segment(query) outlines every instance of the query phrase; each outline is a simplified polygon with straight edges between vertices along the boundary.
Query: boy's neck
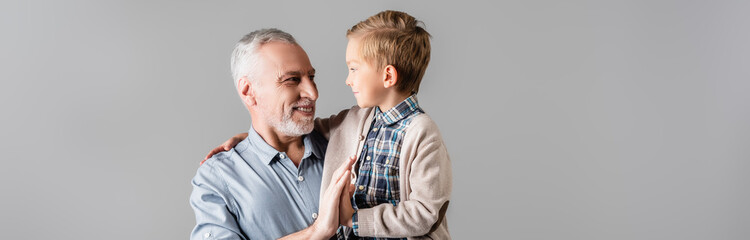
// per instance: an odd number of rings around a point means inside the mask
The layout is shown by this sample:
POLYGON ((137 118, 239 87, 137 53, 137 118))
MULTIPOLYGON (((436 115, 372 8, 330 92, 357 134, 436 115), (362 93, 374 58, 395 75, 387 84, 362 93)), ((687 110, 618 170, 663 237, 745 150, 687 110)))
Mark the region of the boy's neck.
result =
POLYGON ((385 112, 389 110, 405 100, 407 98, 412 95, 410 91, 402 92, 398 91, 394 90, 389 92, 383 99, 383 103, 382 101, 378 106, 382 112, 385 112))

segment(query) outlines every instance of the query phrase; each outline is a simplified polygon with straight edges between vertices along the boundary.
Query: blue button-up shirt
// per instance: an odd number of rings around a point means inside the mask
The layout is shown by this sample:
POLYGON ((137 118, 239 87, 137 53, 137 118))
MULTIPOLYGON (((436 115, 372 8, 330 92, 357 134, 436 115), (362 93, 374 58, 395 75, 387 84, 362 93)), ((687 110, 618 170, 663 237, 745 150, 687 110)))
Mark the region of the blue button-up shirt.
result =
POLYGON ((301 230, 312 224, 317 216, 321 181, 323 169, 323 159, 328 140, 315 131, 303 137, 305 152, 298 169, 285 153, 278 151, 265 142, 257 132, 251 128, 248 133, 248 137, 230 150, 215 155, 200 167, 192 181, 193 191, 190 197, 190 203, 196 215, 196 225, 191 234, 191 239, 275 239, 301 230))

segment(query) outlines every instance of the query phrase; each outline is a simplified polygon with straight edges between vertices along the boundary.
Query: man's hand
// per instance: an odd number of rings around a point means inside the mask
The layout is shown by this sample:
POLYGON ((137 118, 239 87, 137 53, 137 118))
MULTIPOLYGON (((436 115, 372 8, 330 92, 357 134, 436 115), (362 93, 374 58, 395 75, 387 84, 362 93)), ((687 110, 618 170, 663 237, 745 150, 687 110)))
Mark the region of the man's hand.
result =
POLYGON ((339 226, 338 216, 339 216, 338 208, 340 199, 345 187, 350 183, 350 170, 352 162, 350 161, 339 167, 332 175, 333 180, 326 189, 320 202, 321 204, 318 217, 312 225, 300 231, 281 238, 283 240, 292 240, 303 239, 307 240, 312 239, 318 239, 323 240, 328 239, 334 235, 339 226))
MULTIPOLYGON (((352 173, 352 177, 350 177, 350 181, 347 186, 343 191, 341 195, 341 199, 339 201, 339 222, 340 224, 348 227, 352 227, 352 217, 354 213, 354 210, 351 203, 353 194, 355 190, 355 179, 352 173)), ((347 163, 351 166, 352 163, 355 162, 355 157, 352 155, 347 163)))
POLYGON ((339 203, 342 195, 345 191, 344 188, 350 184, 351 169, 352 163, 352 158, 350 160, 344 163, 334 172, 332 177, 336 181, 332 181, 324 193, 320 202, 321 204, 319 212, 319 216, 313 224, 312 227, 316 237, 321 237, 324 239, 334 235, 339 225, 339 203))
POLYGON ((227 151, 234 147, 235 146, 240 142, 246 138, 247 138, 248 134, 249 133, 241 133, 232 137, 219 146, 210 151, 204 158, 200 163, 201 165, 209 158, 215 154, 220 152, 227 151))

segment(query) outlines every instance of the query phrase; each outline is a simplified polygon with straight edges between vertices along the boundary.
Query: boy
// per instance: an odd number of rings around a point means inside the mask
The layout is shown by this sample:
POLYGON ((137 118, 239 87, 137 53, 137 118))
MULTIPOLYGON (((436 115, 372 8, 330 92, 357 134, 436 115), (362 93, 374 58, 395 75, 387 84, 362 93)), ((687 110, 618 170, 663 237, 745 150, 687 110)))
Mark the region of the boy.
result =
MULTIPOLYGON (((325 160, 321 186, 329 186, 334 170, 346 162, 350 155, 356 158, 353 168, 353 185, 341 197, 339 213, 340 223, 346 227, 339 229, 336 236, 340 239, 350 238, 375 239, 394 238, 398 239, 411 238, 450 239, 445 215, 449 202, 452 185, 450 159, 437 126, 419 106, 416 94, 430 58, 429 34, 417 25, 418 21, 406 13, 395 11, 383 11, 353 26, 347 33, 348 43, 346 51, 346 59, 349 72, 346 83, 353 91, 358 105, 326 119, 317 119, 315 129, 329 139, 325 160)), ((231 145, 245 137, 241 134, 226 142, 231 145)))
POLYGON ((449 238, 445 213, 448 205, 451 188, 451 173, 449 157, 437 127, 418 105, 416 94, 430 58, 429 34, 417 25, 418 21, 406 13, 395 11, 383 11, 353 26, 347 33, 348 42, 346 56, 349 74, 345 83, 352 88, 358 105, 347 112, 330 118, 330 124, 336 126, 341 122, 338 128, 330 131, 329 145, 326 156, 322 186, 327 186, 331 178, 332 170, 352 154, 358 156, 352 171, 357 175, 350 193, 353 197, 342 196, 340 212, 340 223, 354 230, 343 229, 336 235, 357 236, 366 239, 417 237, 421 236, 442 239, 449 238))

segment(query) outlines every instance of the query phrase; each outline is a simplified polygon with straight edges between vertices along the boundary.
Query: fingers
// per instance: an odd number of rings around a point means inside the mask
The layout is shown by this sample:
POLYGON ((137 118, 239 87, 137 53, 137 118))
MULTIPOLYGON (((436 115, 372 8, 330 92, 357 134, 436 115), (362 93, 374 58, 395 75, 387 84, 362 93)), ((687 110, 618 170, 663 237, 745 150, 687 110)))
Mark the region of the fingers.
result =
POLYGON ((357 189, 355 189, 355 185, 356 184, 352 183, 350 185, 349 183, 348 192, 348 198, 352 198, 353 196, 354 191, 357 189))
POLYGON ((351 169, 351 164, 345 163, 343 165, 342 163, 336 171, 335 170, 333 176, 336 177, 341 177, 341 173, 344 171, 351 169))
POLYGON ((332 176, 332 181, 326 189, 326 193, 335 191, 335 189, 330 188, 338 188, 339 192, 337 196, 345 186, 343 183, 351 182, 350 179, 352 163, 354 158, 350 156, 350 158, 347 162, 340 165, 334 172, 332 176), (342 180, 346 179, 346 181, 342 180))
POLYGON ((346 185, 347 181, 346 180, 349 175, 350 171, 346 169, 342 172, 338 171, 343 169, 341 168, 337 170, 337 174, 338 175, 334 175, 336 181, 332 181, 328 188, 326 192, 327 193, 329 194, 331 198, 338 198, 346 185))
POLYGON ((216 149, 222 149, 223 151, 227 151, 231 149, 232 147, 236 145, 237 141, 236 141, 234 136, 226 141, 220 146, 216 149))
POLYGON ((212 156, 220 152, 227 151, 222 149, 224 148, 221 146, 220 146, 213 149, 205 156, 204 160, 206 160, 210 158, 212 156))
MULTIPOLYGON (((230 150, 240 142, 246 138, 247 138, 248 134, 249 133, 241 133, 234 136, 227 140, 219 146, 211 150, 204 158, 204 161, 208 159, 219 152, 228 151, 230 150)), ((202 161, 201 164, 203 163, 202 161)))

